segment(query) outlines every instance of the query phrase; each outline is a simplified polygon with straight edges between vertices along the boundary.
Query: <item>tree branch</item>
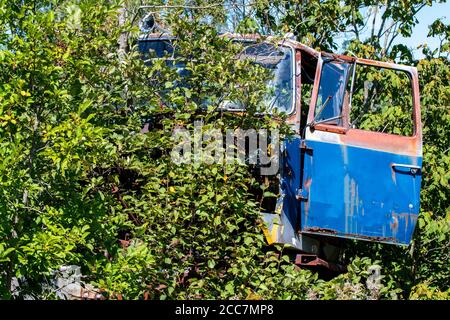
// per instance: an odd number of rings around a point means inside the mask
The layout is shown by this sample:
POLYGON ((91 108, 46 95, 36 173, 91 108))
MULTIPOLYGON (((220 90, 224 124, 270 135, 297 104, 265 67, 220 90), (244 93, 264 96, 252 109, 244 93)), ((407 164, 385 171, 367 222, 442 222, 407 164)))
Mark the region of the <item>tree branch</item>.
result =
POLYGON ((387 1, 386 7, 384 12, 382 16, 382 20, 380 28, 378 32, 377 38, 381 38, 385 23, 388 18, 388 16, 386 14, 390 7, 390 1, 387 1))
POLYGON ((201 6, 178 5, 143 5, 138 8, 140 9, 185 9, 200 10, 213 8, 224 5, 223 3, 215 3, 213 4, 201 6))
POLYGON ((376 4, 374 7, 374 15, 372 23, 371 38, 375 37, 374 36, 375 30, 376 19, 378 11, 378 7, 376 4))

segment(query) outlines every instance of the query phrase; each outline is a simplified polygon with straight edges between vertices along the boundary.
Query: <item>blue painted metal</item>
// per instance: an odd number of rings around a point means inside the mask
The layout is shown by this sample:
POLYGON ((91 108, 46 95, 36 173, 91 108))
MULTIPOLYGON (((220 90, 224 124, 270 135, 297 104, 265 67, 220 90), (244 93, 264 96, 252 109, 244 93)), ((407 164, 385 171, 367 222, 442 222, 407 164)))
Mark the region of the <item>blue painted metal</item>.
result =
POLYGON ((283 195, 283 213, 293 228, 293 229, 298 231, 300 227, 300 203, 297 199, 296 196, 301 185, 300 146, 300 136, 296 135, 289 140, 284 141, 280 160, 281 192, 283 195))
POLYGON ((328 235, 349 238, 353 238, 399 244, 409 244, 415 227, 419 210, 419 198, 421 178, 419 170, 414 175, 408 167, 392 168, 393 163, 409 164, 413 166, 421 166, 422 158, 386 152, 342 144, 307 140, 306 144, 314 151, 310 154, 305 154, 305 173, 304 184, 308 184, 308 201, 302 203, 301 218, 301 226, 302 232, 322 233, 328 235))

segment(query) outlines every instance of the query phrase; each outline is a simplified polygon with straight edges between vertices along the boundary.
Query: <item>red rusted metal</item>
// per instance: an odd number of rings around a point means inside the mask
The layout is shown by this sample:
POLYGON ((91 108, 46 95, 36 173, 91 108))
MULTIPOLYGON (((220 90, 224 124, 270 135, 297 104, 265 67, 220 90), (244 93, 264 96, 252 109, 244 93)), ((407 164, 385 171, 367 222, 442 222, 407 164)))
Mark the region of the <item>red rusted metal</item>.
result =
POLYGON ((325 52, 321 52, 321 55, 327 57, 335 58, 336 59, 343 60, 349 62, 353 62, 357 60, 357 58, 344 55, 337 54, 333 53, 325 52))
POLYGON ((322 123, 314 126, 313 130, 324 131, 326 132, 339 133, 340 142, 348 145, 372 149, 381 149, 387 152, 398 152, 401 150, 403 154, 407 155, 416 156, 421 150, 421 140, 419 135, 417 135, 410 137, 391 134, 358 129, 348 128, 325 124, 322 123))
POLYGON ((347 233, 338 233, 337 231, 330 229, 321 228, 315 227, 307 227, 309 228, 305 228, 302 232, 307 233, 317 234, 318 233, 325 235, 336 236, 343 238, 347 238, 362 239, 372 242, 378 242, 393 243, 397 242, 396 238, 394 237, 389 237, 371 236, 367 236, 359 234, 347 233))
POLYGON ((310 228, 305 228, 305 231, 307 231, 319 233, 333 234, 337 234, 338 232, 332 229, 321 228, 315 227, 308 227, 310 228))
POLYGON ((313 254, 297 254, 296 257, 295 262, 294 262, 297 266, 302 267, 307 267, 311 268, 318 267, 323 267, 329 270, 336 272, 344 272, 346 271, 346 267, 339 264, 331 263, 324 260, 313 254))

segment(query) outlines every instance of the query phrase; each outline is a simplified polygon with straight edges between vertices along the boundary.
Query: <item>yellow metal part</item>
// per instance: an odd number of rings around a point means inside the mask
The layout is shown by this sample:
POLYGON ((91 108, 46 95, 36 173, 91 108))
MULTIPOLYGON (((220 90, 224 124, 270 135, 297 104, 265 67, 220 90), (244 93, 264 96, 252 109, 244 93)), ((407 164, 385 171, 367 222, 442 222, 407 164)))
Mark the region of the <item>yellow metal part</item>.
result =
POLYGON ((270 245, 274 243, 278 243, 279 241, 279 234, 280 230, 282 231, 280 228, 280 216, 274 214, 275 218, 272 218, 269 222, 267 219, 263 219, 263 221, 260 225, 267 242, 270 245))

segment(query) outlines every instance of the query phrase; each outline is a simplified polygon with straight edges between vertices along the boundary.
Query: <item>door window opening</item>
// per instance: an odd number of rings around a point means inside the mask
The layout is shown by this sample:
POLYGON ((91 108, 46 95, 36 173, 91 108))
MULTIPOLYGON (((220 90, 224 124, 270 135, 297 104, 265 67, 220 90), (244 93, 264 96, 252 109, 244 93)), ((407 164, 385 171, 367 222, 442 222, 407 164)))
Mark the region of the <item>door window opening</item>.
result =
POLYGON ((414 131, 413 114, 412 84, 410 74, 405 71, 378 67, 369 65, 357 64, 351 100, 350 120, 350 127, 369 131, 386 133, 405 136, 412 136, 414 131))

